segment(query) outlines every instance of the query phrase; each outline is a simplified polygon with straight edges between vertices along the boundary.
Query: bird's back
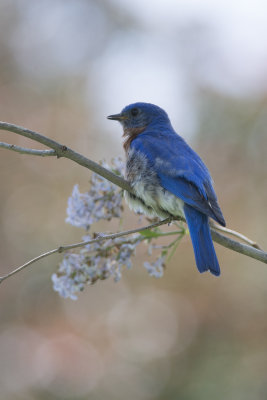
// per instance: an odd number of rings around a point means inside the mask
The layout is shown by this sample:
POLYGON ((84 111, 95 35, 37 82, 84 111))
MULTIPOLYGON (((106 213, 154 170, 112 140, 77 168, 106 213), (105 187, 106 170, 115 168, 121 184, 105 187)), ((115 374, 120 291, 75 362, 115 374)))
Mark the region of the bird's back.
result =
POLYGON ((198 210, 211 217, 223 225, 225 224, 212 184, 212 180, 207 168, 201 159, 181 137, 169 128, 164 131, 155 129, 146 130, 132 141, 128 154, 128 160, 130 153, 131 157, 129 178, 131 179, 132 171, 140 170, 140 159, 142 164, 142 175, 146 181, 150 178, 151 174, 165 190, 173 194, 186 203, 198 209, 198 210), (135 165, 134 159, 139 160, 135 165))

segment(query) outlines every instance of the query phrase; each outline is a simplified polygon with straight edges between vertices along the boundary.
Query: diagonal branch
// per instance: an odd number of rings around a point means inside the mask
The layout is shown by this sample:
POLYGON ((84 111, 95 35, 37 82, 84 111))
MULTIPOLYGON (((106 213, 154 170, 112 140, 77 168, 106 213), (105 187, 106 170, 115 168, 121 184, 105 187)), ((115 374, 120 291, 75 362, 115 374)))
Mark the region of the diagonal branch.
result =
POLYGON ((132 190, 130 185, 127 181, 111 172, 100 165, 78 153, 64 145, 61 144, 38 133, 28 129, 12 124, 0 121, 0 129, 18 134, 40 143, 54 150, 58 158, 64 157, 69 159, 109 180, 111 182, 125 190, 129 192, 132 190))
POLYGON ((250 257, 267 264, 267 252, 264 251, 249 245, 243 244, 221 234, 214 229, 211 229, 211 235, 213 240, 219 244, 229 249, 240 253, 250 257))
MULTIPOLYGON (((96 173, 123 189, 129 192, 133 192, 131 186, 127 181, 111 172, 100 165, 67 147, 34 131, 12 124, 4 122, 0 122, 0 129, 18 134, 40 143, 48 147, 53 150, 42 150, 26 149, 4 143, 0 147, 11 150, 14 150, 23 153, 43 156, 48 155, 67 158, 96 173)), ((258 260, 267 263, 267 253, 258 249, 256 244, 237 232, 230 230, 227 232, 252 244, 252 247, 233 240, 215 231, 217 227, 213 225, 212 232, 212 236, 214 241, 230 249, 258 260)), ((61 246, 58 248, 50 251, 39 256, 6 275, 0 278, 0 283, 6 278, 11 276, 35 262, 52 254, 65 251, 71 248, 85 246, 85 241, 74 245, 66 246, 61 246)), ((171 220, 167 220, 158 222, 158 225, 153 225, 132 231, 122 232, 95 239, 95 241, 108 239, 126 235, 132 233, 162 225, 171 220)), ((182 217, 180 220, 186 221, 182 217)))

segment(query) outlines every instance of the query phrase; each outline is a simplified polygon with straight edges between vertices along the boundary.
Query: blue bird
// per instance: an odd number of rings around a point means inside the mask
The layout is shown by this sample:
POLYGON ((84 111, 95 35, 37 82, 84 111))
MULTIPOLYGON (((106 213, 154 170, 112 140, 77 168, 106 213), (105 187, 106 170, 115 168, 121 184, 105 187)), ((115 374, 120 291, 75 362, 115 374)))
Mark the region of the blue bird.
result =
POLYGON ((137 212, 143 212, 149 216, 157 216, 161 218, 184 216, 187 222, 193 246, 197 268, 201 272, 209 271, 216 276, 220 275, 220 268, 213 244, 209 224, 209 216, 225 227, 225 221, 219 206, 215 192, 212 185, 212 179, 207 168, 201 159, 190 147, 183 138, 178 135, 173 128, 166 112, 156 105, 138 102, 127 106, 118 114, 108 116, 108 119, 119 121, 123 127, 124 147, 126 154, 126 178, 130 183, 133 189, 133 193, 125 192, 125 197, 131 209, 137 212))

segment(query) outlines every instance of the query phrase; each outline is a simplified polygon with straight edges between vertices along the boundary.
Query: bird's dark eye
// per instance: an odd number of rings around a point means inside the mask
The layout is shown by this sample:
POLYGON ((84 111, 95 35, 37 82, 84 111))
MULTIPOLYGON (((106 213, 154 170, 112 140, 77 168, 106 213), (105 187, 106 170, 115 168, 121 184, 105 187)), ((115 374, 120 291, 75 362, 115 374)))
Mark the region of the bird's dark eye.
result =
POLYGON ((134 117, 136 117, 137 116, 139 112, 138 108, 133 108, 131 111, 131 115, 134 117))

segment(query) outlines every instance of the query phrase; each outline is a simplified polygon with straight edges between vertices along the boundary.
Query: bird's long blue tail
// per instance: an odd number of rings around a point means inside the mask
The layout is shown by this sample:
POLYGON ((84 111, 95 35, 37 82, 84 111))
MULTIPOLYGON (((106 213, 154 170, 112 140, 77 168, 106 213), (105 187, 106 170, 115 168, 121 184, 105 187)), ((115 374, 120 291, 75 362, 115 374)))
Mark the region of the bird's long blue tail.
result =
POLYGON ((194 250, 195 257, 196 263, 198 269, 201 273, 209 270, 213 275, 220 276, 220 268, 217 257, 215 251, 212 239, 207 216, 190 206, 185 204, 184 206, 184 210, 194 250))

